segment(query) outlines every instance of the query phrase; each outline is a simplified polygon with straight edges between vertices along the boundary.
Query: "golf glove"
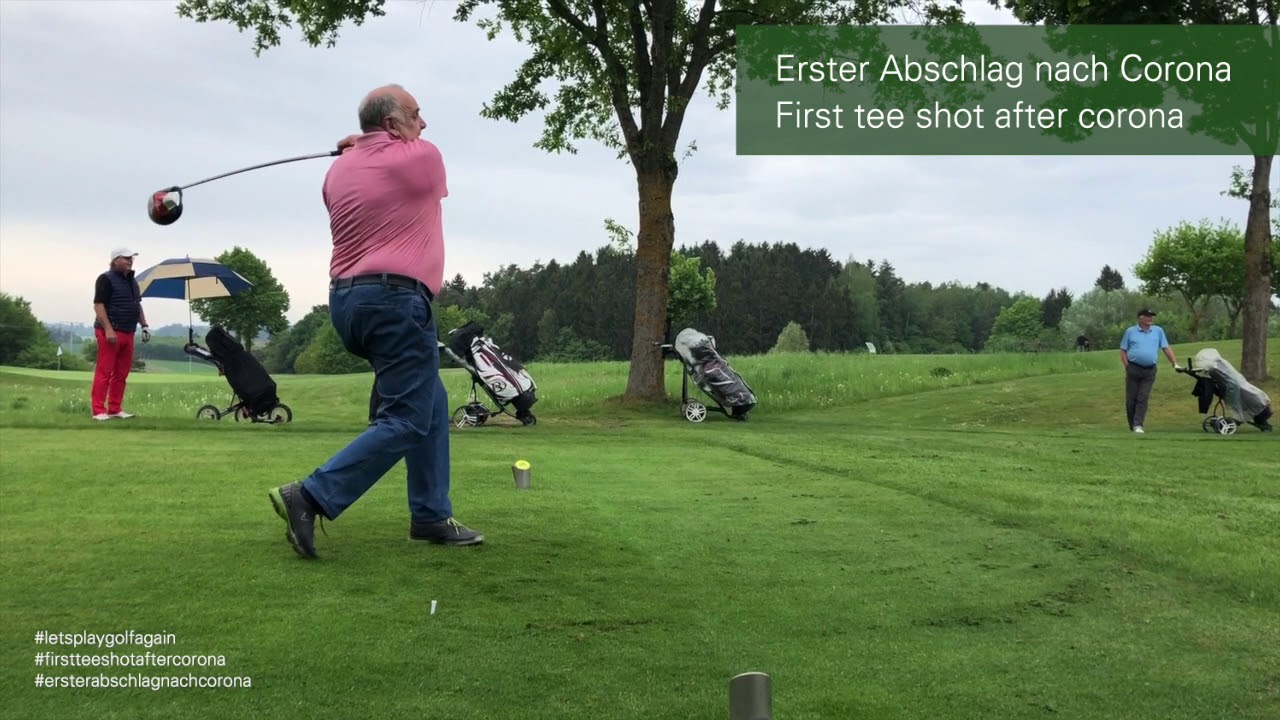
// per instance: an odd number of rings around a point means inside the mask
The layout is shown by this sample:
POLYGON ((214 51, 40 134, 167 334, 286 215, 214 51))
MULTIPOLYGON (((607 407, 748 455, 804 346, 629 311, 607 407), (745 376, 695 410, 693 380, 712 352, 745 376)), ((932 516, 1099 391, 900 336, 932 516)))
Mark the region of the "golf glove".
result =
POLYGON ((148 343, 151 337, 148 326, 143 325, 141 332, 141 337, 143 344, 148 343))

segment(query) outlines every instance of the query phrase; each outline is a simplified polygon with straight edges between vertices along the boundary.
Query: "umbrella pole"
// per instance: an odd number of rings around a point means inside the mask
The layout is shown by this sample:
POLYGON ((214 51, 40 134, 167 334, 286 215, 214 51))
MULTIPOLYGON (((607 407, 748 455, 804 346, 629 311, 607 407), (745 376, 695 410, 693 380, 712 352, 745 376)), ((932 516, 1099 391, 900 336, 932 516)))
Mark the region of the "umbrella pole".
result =
MULTIPOLYGON (((186 286, 186 293, 188 302, 189 316, 189 342, 194 342, 194 334, 193 319, 190 295, 190 280, 189 278, 185 280, 186 286)), ((192 373, 192 364, 193 358, 188 354, 188 372, 192 373)))

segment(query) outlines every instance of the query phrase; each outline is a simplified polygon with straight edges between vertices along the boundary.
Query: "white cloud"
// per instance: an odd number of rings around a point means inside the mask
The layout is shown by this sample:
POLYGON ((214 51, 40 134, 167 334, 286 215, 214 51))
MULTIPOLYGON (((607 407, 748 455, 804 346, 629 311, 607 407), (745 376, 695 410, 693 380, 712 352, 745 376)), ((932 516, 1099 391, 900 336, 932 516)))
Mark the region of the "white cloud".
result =
MULTIPOLYGON (((292 295, 291 320, 325 301, 330 239, 319 191, 328 160, 312 160, 239 175, 188 190, 183 219, 171 227, 157 227, 144 218, 143 205, 152 191, 270 160, 326 150, 355 128, 355 105, 370 88, 395 81, 413 90, 448 164, 451 196, 446 202, 447 275, 461 273, 473 284, 501 265, 557 259, 566 262, 607 242, 601 221, 608 216, 635 228, 636 206, 634 171, 607 149, 583 141, 579 155, 551 155, 531 147, 542 131, 538 117, 515 124, 480 118, 482 105, 509 80, 529 51, 507 36, 490 43, 475 26, 452 21, 453 4, 389 2, 390 16, 343 29, 337 48, 310 48, 289 30, 280 45, 254 58, 251 37, 224 23, 200 24, 176 17, 173 2, 73 2, 0 2, 0 290, 27 297, 42 320, 89 322, 92 280, 106 264, 107 249, 125 243, 141 252, 140 268, 174 255, 212 256, 239 244, 264 258, 292 295)), ((682 166, 674 200, 678 244, 788 241, 828 249, 834 258, 888 259, 908 281, 983 281, 1040 295, 1056 286, 1087 290, 1104 262, 1126 270, 1141 256, 1154 230, 1188 218, 1244 217, 1242 202, 1219 196, 1232 166, 1248 158, 896 157, 737 157, 733 108, 720 112, 703 93, 689 112, 681 144, 696 140, 699 150, 682 166)), ((147 311, 154 324, 188 321, 184 303, 148 300, 147 311)), ((967 6, 980 23, 1011 23, 1007 14, 975 1, 967 6)))

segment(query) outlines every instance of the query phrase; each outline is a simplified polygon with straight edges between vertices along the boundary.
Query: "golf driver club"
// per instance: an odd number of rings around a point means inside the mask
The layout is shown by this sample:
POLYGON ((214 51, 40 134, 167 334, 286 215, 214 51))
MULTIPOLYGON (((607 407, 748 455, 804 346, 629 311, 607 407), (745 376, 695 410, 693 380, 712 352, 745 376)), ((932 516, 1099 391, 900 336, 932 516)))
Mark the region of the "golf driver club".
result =
POLYGON ((182 186, 175 186, 157 191, 150 197, 148 205, 148 215, 153 222, 159 225, 169 225, 177 221, 183 212, 182 191, 195 186, 240 173, 281 164, 316 158, 337 156, 341 154, 340 150, 329 151, 284 159, 260 164, 228 172, 182 186))

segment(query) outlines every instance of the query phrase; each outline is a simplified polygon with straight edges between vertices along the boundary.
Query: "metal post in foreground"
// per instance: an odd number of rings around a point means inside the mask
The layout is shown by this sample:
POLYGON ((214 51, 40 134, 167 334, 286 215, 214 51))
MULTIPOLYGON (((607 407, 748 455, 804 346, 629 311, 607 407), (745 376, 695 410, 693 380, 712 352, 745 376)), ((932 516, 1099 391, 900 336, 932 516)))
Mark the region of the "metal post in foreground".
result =
POLYGON ((761 672, 746 672, 733 677, 729 683, 729 720, 773 720, 771 702, 771 680, 769 675, 761 672))
POLYGON ((522 490, 530 487, 531 464, 526 460, 522 459, 513 464, 513 472, 515 487, 522 490))

